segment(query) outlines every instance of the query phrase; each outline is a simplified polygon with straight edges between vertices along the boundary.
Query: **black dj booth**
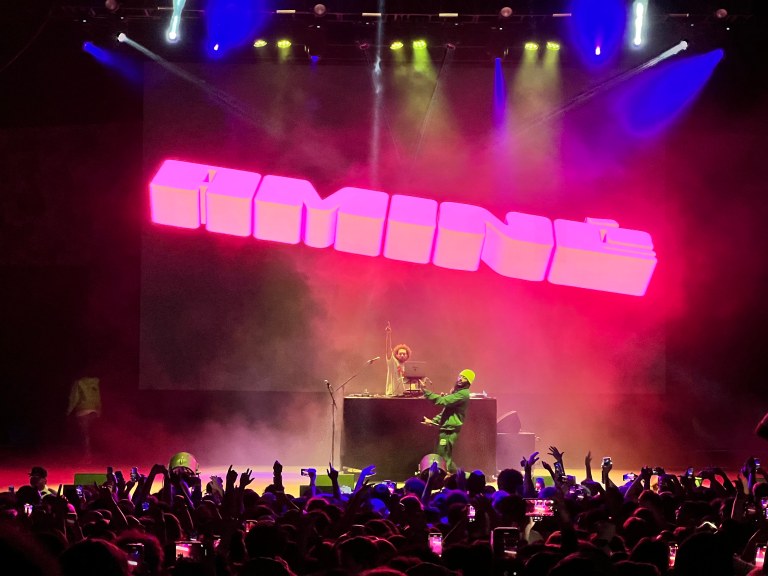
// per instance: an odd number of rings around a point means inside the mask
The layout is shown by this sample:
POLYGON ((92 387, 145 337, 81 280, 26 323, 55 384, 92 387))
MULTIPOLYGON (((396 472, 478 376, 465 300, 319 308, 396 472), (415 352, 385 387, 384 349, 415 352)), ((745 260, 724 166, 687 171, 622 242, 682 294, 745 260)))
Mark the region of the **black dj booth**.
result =
MULTIPOLYGON (((374 463, 377 468, 376 479, 402 480, 417 474, 421 460, 425 455, 437 452, 438 428, 421 424, 424 415, 432 419, 441 409, 422 397, 371 397, 349 396, 344 398, 343 411, 343 432, 341 442, 341 465, 348 468, 361 469, 374 463)), ((453 456, 456 465, 468 472, 479 468, 489 476, 496 473, 496 399, 484 397, 477 397, 470 400, 465 422, 455 447, 453 456)))

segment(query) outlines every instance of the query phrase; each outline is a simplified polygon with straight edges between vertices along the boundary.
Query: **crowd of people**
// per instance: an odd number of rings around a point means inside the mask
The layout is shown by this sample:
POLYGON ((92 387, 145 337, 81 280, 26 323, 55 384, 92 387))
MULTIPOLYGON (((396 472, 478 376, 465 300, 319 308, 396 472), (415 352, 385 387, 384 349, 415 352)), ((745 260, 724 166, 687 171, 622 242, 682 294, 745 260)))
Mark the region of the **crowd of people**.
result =
POLYGON ((249 469, 239 473, 231 467, 224 477, 200 478, 194 456, 178 452, 167 465, 155 465, 146 476, 134 468, 127 477, 109 468, 101 485, 69 486, 56 492, 48 488, 43 467, 32 468, 27 486, 0 495, 0 573, 30 576, 193 575, 389 575, 393 576, 492 575, 615 575, 619 576, 686 575, 740 575, 765 573, 760 563, 768 536, 768 478, 758 459, 750 456, 734 479, 718 468, 668 475, 663 469, 646 467, 616 483, 611 477, 613 463, 607 458, 600 463, 600 480, 593 479, 591 454, 584 458, 586 476, 581 482, 567 472, 562 451, 550 446, 551 462, 540 462, 549 475, 546 482, 534 476, 540 454, 535 453, 499 473, 493 487, 482 471, 446 473, 435 461, 429 469, 399 485, 373 481, 374 465, 362 470, 351 494, 341 494, 338 470, 327 468, 332 487, 327 494, 318 493, 315 469, 308 469, 309 487, 303 495, 286 493, 280 462, 274 462, 272 483, 258 488, 249 469))

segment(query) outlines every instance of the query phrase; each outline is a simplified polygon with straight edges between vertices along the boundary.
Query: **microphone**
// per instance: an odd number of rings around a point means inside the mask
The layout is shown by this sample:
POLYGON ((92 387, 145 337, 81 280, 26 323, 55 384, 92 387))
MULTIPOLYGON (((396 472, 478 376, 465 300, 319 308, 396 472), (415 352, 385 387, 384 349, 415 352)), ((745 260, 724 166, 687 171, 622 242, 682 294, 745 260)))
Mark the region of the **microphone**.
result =
POLYGON ((381 359, 380 355, 367 361, 367 365, 368 363, 369 365, 381 359))

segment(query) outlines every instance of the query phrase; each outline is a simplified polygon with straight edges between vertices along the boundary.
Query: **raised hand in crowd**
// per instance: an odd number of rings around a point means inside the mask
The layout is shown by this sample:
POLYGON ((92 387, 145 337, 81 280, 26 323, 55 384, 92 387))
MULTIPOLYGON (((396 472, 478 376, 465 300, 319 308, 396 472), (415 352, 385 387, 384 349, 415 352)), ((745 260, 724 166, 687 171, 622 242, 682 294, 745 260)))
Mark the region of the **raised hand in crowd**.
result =
POLYGON ((224 488, 223 481, 221 477, 217 475, 210 475, 210 482, 206 486, 206 490, 207 494, 211 495, 216 503, 220 505, 223 500, 224 496, 224 488))
POLYGON ((533 482, 532 469, 535 463, 539 461, 539 452, 537 451, 531 454, 526 458, 522 457, 520 464, 524 471, 523 488, 525 498, 533 498, 537 497, 537 491, 533 482))
POLYGON ((336 500, 341 501, 341 494, 339 482, 339 472, 333 466, 331 462, 329 462, 327 472, 328 477, 331 481, 333 491, 333 495, 336 500))
POLYGON ((607 489, 610 488, 617 488, 610 478, 610 473, 613 467, 612 459, 610 460, 605 460, 605 458, 601 464, 601 477, 603 486, 607 489))
POLYGON ((720 467, 711 467, 715 475, 721 478, 721 482, 720 483, 723 487, 727 495, 731 496, 735 496, 736 489, 734 485, 728 477, 724 470, 720 467))
POLYGON ((247 468, 244 472, 240 474, 240 478, 239 487, 240 491, 245 490, 245 488, 253 482, 252 474, 253 472, 251 468, 247 468))
POLYGON ((360 473, 355 487, 354 492, 358 492, 365 484, 368 478, 376 474, 376 466, 372 464, 362 469, 360 473))
POLYGON ((747 489, 750 494, 752 493, 754 486, 757 481, 757 472, 760 465, 759 461, 754 456, 750 456, 745 462, 741 469, 741 473, 747 481, 747 489))
POLYGON ((565 478, 563 475, 556 473, 552 466, 546 461, 541 462, 543 468, 547 471, 552 479, 555 486, 560 494, 565 494, 568 492, 569 488, 565 482, 565 478))
POLYGON ((104 484, 109 486, 114 492, 116 488, 117 479, 112 466, 106 467, 106 480, 104 484))
MULTIPOLYGON (((625 501, 637 501, 643 490, 650 489, 650 482, 652 474, 652 467, 641 467, 640 473, 635 478, 625 493, 624 497, 625 501)), ((607 489, 609 480, 608 473, 604 468, 603 473, 603 483, 607 489)))
POLYGON ((593 477, 592 476, 591 464, 592 460, 591 449, 585 457, 584 463, 585 465, 585 480, 592 481, 593 477))
POLYGON ((698 473, 698 477, 702 478, 702 480, 709 480, 709 488, 720 496, 726 496, 728 493, 724 486, 719 482, 716 476, 715 468, 704 468, 698 473))
POLYGON ((549 454, 554 458, 555 462, 555 466, 554 466, 556 473, 561 475, 565 475, 565 470, 563 458, 565 452, 561 452, 554 446, 550 446, 548 454, 549 454))
MULTIPOLYGON (((753 563, 758 545, 768 539, 768 522, 759 503, 766 488, 758 482, 750 493, 741 478, 731 483, 721 468, 706 468, 699 473, 708 484, 696 489, 692 470, 679 477, 667 474, 660 468, 644 467, 633 481, 618 488, 610 481, 611 461, 600 467, 606 488, 591 479, 592 454, 588 450, 584 461, 588 474, 583 487, 545 462, 541 463, 556 483, 554 517, 527 521, 519 499, 520 473, 491 497, 492 486, 479 489, 482 472, 473 472, 468 479, 461 468, 443 483, 435 482, 441 475, 438 462, 433 462, 425 476, 409 479, 412 488, 387 490, 367 483, 376 471, 373 464, 362 469, 355 491, 346 502, 339 491, 339 473, 329 462, 327 472, 334 486, 334 497, 311 492, 300 499, 285 493, 282 483, 282 466, 277 460, 273 469, 275 483, 266 488, 262 497, 248 488, 254 483, 251 468, 240 474, 230 465, 224 480, 212 475, 207 492, 223 496, 220 506, 213 497, 201 504, 186 497, 183 487, 197 485, 187 476, 171 473, 162 465, 153 466, 150 476, 164 475, 163 493, 173 485, 175 495, 169 506, 149 495, 149 478, 137 477, 133 500, 140 503, 145 496, 152 503, 146 511, 137 505, 135 516, 127 503, 118 501, 130 494, 133 480, 121 487, 120 475, 115 473, 115 483, 105 482, 91 498, 85 489, 80 520, 64 499, 51 493, 29 511, 18 503, 18 526, 41 533, 54 530, 65 535, 69 545, 87 536, 125 543, 155 536, 172 551, 175 540, 197 536, 210 557, 201 562, 221 562, 227 574, 245 576, 247 563, 261 558, 279 559, 294 574, 321 574, 341 568, 335 549, 353 540, 367 550, 367 567, 385 566, 390 553, 374 552, 374 541, 391 539, 386 550, 408 546, 418 550, 426 548, 428 531, 441 531, 445 561, 455 563, 466 547, 486 546, 493 527, 521 526, 520 537, 515 542, 518 572, 536 550, 525 541, 551 541, 546 552, 561 560, 571 552, 587 563, 595 559, 583 551, 588 541, 607 553, 618 574, 623 574, 613 556, 642 560, 647 544, 679 542, 680 574, 685 574, 685 559, 696 553, 687 543, 697 535, 710 536, 716 525, 728 540, 729 554, 736 552, 738 562, 753 563), (279 542, 244 537, 243 522, 254 511, 261 527, 276 526, 290 538, 291 553, 279 542), (321 545, 327 552, 325 560, 309 555, 321 545), (214 550, 211 534, 222 535, 222 544, 214 550), (130 526, 142 526, 142 532, 124 536, 130 526)), ((538 451, 520 461, 526 491, 533 488, 533 466, 539 462, 538 451)), ((753 457, 744 466, 748 475, 759 477, 763 471, 753 457)), ((500 573, 501 565, 477 567, 479 573, 500 573)), ((563 453, 551 446, 549 454, 562 464, 563 453)), ((310 484, 316 486, 316 469, 306 469, 310 484)), ((69 499, 78 497, 74 488, 66 490, 69 499)), ((706 549, 720 546, 715 540, 706 542, 706 549)), ((747 573, 749 566, 739 566, 739 573, 747 573)), ((443 564, 438 556, 429 556, 435 562, 443 564)), ((158 576, 171 572, 152 572, 158 576)))
POLYGON ((119 499, 125 496, 126 490, 126 481, 123 474, 121 470, 115 470, 114 473, 115 482, 113 490, 117 495, 119 499))
POLYGON ((282 478, 283 465, 277 460, 273 463, 273 485, 276 492, 283 492, 284 488, 282 478))
POLYGON ((308 468, 306 469, 302 469, 302 475, 306 475, 309 479, 309 483, 310 495, 313 497, 317 495, 316 478, 316 468, 308 468))

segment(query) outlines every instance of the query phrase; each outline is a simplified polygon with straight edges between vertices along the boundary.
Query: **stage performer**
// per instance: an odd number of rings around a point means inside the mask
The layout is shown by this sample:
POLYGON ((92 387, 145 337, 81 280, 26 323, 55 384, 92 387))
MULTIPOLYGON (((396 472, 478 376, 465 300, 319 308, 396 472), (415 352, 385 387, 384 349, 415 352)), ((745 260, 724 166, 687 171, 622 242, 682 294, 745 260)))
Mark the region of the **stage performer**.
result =
POLYGON ((88 376, 77 379, 71 387, 67 412, 67 416, 72 416, 76 419, 79 431, 79 440, 84 451, 84 455, 87 460, 91 459, 91 438, 94 421, 100 417, 102 409, 100 391, 100 378, 92 376, 88 376))
POLYGON ((475 378, 475 372, 469 369, 465 369, 460 372, 457 380, 450 393, 446 395, 434 393, 422 386, 424 397, 436 405, 444 407, 438 415, 431 419, 424 417, 422 424, 439 427, 439 439, 436 453, 445 460, 447 472, 456 472, 456 467, 452 458, 452 452, 460 431, 464 423, 470 399, 470 393, 469 389, 475 378))
POLYGON ((393 396, 403 393, 406 381, 405 374, 405 364, 411 355, 411 350, 405 343, 392 347, 392 340, 391 327, 388 321, 385 331, 385 342, 387 366, 387 373, 385 391, 385 396, 393 396))

